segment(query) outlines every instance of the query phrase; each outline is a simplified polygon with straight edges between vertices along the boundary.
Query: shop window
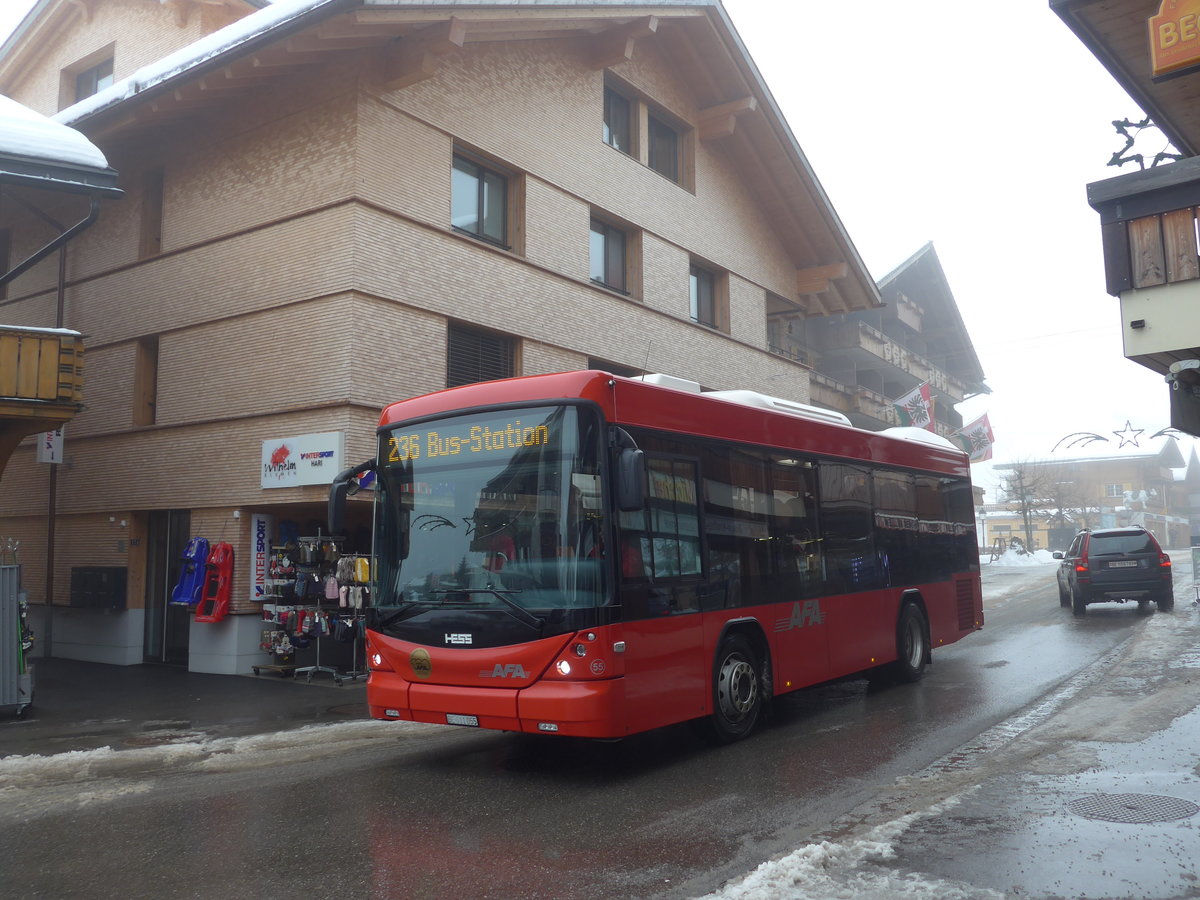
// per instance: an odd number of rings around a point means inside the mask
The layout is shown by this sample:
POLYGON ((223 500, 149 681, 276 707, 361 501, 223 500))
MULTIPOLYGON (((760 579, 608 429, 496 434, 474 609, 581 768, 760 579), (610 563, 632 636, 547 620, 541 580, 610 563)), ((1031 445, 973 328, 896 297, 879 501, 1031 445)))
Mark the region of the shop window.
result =
POLYGON ((137 342, 135 354, 133 412, 133 424, 139 426, 152 425, 156 423, 157 385, 159 354, 159 341, 157 336, 143 337, 137 342))
POLYGON ((515 375, 516 348, 514 339, 505 335, 452 323, 448 330, 447 373, 447 386, 451 387, 511 377, 515 375))
POLYGON ((634 155, 634 149, 632 140, 633 108, 630 100, 607 85, 604 90, 603 111, 603 134, 605 143, 627 154, 634 155))
POLYGON ((153 169, 145 174, 143 181, 139 252, 140 256, 144 258, 161 253, 162 247, 163 191, 163 170, 153 169))
POLYGON ((509 179, 505 174, 463 155, 456 154, 453 159, 451 194, 451 224, 455 230, 501 246, 508 246, 508 197, 509 179))

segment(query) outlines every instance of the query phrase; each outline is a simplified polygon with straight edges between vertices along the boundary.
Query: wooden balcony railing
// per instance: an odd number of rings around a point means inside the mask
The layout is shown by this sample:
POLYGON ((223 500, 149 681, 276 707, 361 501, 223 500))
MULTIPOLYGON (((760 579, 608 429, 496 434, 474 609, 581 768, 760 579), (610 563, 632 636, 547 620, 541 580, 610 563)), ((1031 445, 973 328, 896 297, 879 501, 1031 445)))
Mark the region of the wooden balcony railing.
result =
POLYGON ((76 415, 82 407, 83 365, 83 345, 80 333, 63 329, 30 328, 0 325, 0 472, 17 445, 28 435, 57 428, 76 415))

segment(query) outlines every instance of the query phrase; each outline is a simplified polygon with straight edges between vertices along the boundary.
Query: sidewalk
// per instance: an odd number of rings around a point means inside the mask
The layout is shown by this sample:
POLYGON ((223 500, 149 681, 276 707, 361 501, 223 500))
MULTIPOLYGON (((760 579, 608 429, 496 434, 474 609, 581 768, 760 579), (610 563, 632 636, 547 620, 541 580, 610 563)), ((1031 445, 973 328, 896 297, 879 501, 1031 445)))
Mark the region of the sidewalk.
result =
POLYGON ((11 707, 0 708, 0 758, 11 755, 49 755, 108 746, 116 750, 213 737, 236 737, 295 729, 308 725, 366 719, 365 678, 336 685, 328 674, 317 673, 311 681, 268 673, 258 676, 195 674, 181 668, 155 665, 119 666, 62 659, 34 659, 34 700, 21 720, 11 707))

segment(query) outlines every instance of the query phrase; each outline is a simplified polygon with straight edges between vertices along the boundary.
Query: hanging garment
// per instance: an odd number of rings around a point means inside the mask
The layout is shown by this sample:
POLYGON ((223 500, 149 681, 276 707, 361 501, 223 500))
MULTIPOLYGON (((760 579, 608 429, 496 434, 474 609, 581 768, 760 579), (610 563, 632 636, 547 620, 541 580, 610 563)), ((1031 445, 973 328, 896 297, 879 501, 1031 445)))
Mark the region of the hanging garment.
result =
POLYGON ((169 604, 192 607, 199 603, 205 578, 205 567, 209 551, 209 545, 207 539, 200 537, 192 537, 181 555, 182 563, 179 579, 172 592, 169 604))
POLYGON ((228 615, 231 595, 233 562, 233 547, 227 542, 218 542, 212 549, 207 558, 203 592, 195 613, 195 622, 219 622, 228 615))
POLYGON ((354 567, 354 581, 364 584, 370 582, 370 566, 368 557, 356 557, 354 567))

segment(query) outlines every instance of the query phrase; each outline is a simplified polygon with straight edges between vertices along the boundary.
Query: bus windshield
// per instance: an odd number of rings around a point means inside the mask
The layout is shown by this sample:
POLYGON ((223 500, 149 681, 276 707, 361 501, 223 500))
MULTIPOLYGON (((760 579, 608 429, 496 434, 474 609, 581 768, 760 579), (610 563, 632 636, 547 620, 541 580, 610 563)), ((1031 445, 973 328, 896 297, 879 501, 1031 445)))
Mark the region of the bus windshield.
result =
POLYGON ((602 546, 606 527, 600 477, 601 443, 600 415, 588 407, 567 405, 475 412, 400 427, 382 433, 375 529, 376 579, 371 605, 379 611, 377 622, 398 621, 431 606, 496 608, 538 626, 550 610, 592 608, 607 602, 602 546))

